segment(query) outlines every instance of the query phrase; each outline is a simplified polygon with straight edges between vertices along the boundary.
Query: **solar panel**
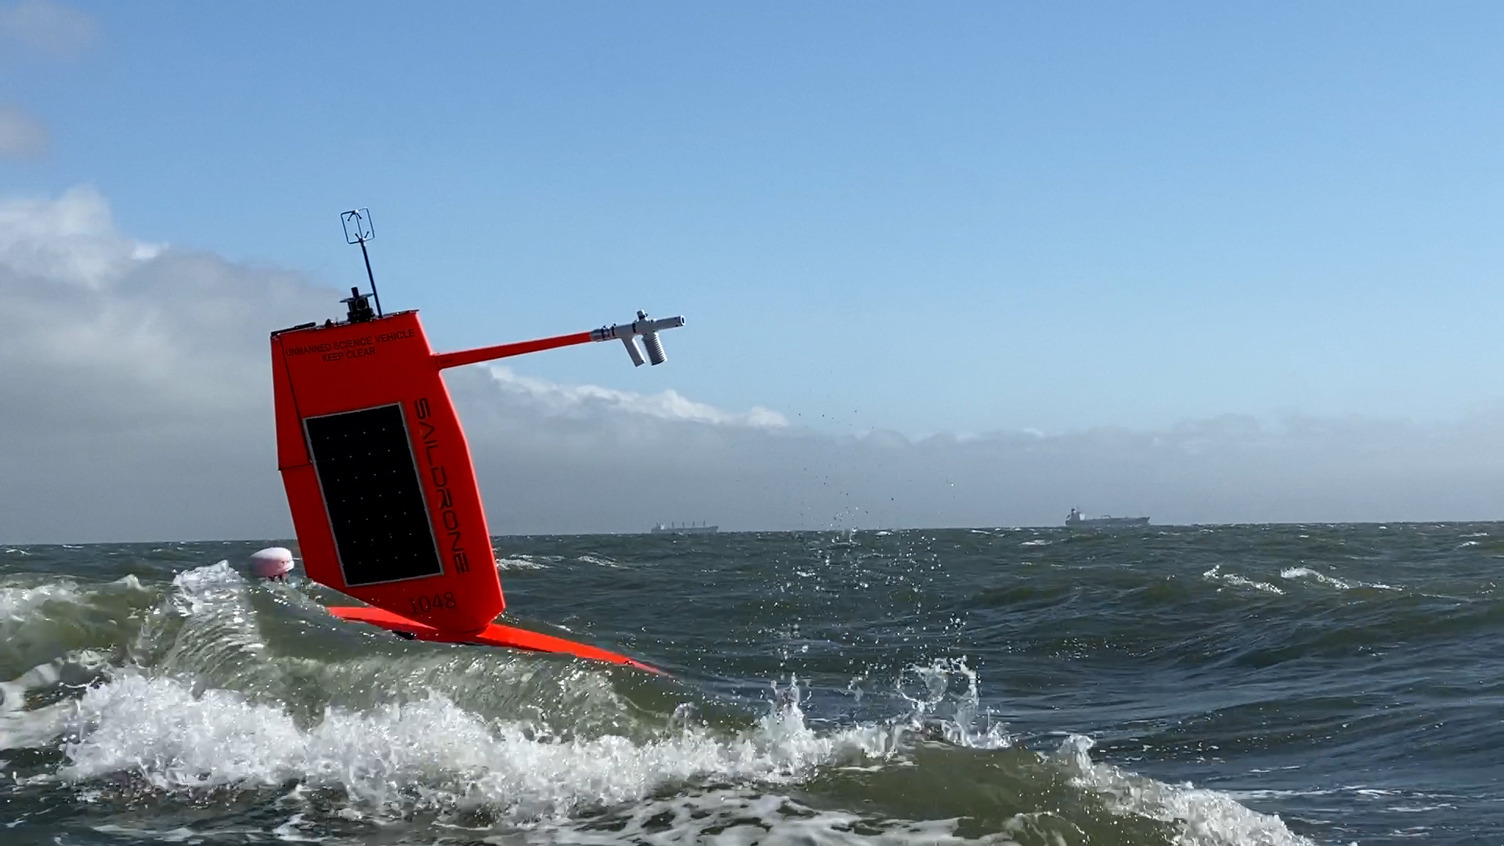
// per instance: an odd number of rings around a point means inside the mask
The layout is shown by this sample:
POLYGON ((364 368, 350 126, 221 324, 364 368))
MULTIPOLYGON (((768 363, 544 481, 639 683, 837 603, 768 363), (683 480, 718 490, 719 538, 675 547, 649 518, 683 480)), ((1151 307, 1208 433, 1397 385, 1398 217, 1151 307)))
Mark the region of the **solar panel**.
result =
POLYGON ((346 584, 353 587, 442 575, 443 571, 401 406, 394 404, 348 412, 304 418, 305 429, 346 584))

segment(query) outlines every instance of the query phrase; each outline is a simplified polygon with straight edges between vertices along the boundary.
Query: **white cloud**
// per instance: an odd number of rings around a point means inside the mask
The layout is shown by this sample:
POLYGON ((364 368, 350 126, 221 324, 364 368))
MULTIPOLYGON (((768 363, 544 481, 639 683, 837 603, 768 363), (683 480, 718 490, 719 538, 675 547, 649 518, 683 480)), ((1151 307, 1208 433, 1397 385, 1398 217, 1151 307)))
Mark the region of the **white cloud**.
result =
POLYGON ((660 520, 707 521, 738 528, 1057 525, 1074 504, 1094 513, 1148 514, 1158 522, 1262 522, 1493 518, 1491 491, 1504 476, 1504 418, 1480 414, 1453 426, 1423 427, 1393 421, 1293 419, 1274 425, 1238 416, 1186 423, 1161 432, 1106 428, 1049 435, 1022 431, 911 440, 888 430, 839 437, 788 426, 717 425, 698 419, 625 412, 622 405, 565 402, 574 389, 543 385, 535 392, 498 391, 496 382, 481 372, 453 371, 448 379, 470 437, 494 532, 511 533, 642 530, 660 520))
POLYGON ((679 421, 728 426, 745 426, 759 428, 780 428, 789 426, 784 415, 758 406, 745 413, 730 413, 706 404, 693 401, 672 390, 650 395, 604 388, 591 385, 563 386, 519 375, 506 366, 490 364, 489 369, 499 390, 519 396, 554 415, 581 417, 619 413, 643 415, 669 421, 679 421))
POLYGON ((0 43, 8 42, 59 58, 76 59, 92 44, 98 33, 97 23, 92 17, 75 9, 45 0, 22 0, 22 2, 0 6, 0 43))
POLYGON ((0 203, 0 270, 12 276, 46 280, 48 284, 97 290, 120 279, 134 263, 155 257, 162 247, 134 241, 116 232, 108 202, 92 187, 77 187, 56 198, 10 198, 0 203))
MULTIPOLYGON (((9 199, 0 204, 0 350, 10 365, 0 376, 0 387, 12 398, 27 399, 28 414, 46 406, 70 420, 116 429, 225 412, 243 413, 262 408, 265 400, 246 388, 265 382, 266 327, 257 321, 304 314, 319 301, 312 288, 292 274, 248 270, 205 255, 170 250, 130 239, 117 232, 107 203, 93 188, 76 188, 55 199, 9 199)), ((1 421, 21 412, 18 405, 0 410, 1 421)))
POLYGON ((258 482, 226 498, 224 488, 247 485, 243 477, 271 459, 268 331, 333 312, 334 292, 316 287, 293 273, 245 268, 214 257, 140 242, 118 233, 106 201, 92 188, 76 188, 57 198, 0 198, 0 430, 8 434, 0 446, 0 537, 65 539, 196 536, 233 532, 236 525, 269 528, 285 522, 285 507, 275 498, 275 477, 257 473, 258 482))
MULTIPOLYGON (((1236 416, 1189 422, 1161 431, 1106 429, 1050 434, 1026 431, 911 439, 887 430, 837 436, 801 429, 771 410, 726 411, 669 391, 653 394, 550 383, 492 365, 448 370, 445 377, 466 426, 494 533, 641 531, 659 521, 709 521, 731 529, 1058 524, 1071 505, 1096 513, 1147 513, 1159 522, 1493 519, 1504 466, 1504 414, 1481 412, 1452 426, 1418 426, 1399 421, 1293 418, 1276 425, 1236 416)), ((0 198, 0 433, 0 541, 286 537, 291 530, 274 459, 268 331, 338 314, 340 294, 291 272, 246 267, 209 255, 139 242, 116 230, 106 199, 87 187, 53 198, 0 198)))
POLYGON ((50 142, 49 134, 42 123, 17 106, 0 103, 0 159, 10 159, 27 160, 39 158, 47 152, 50 142))

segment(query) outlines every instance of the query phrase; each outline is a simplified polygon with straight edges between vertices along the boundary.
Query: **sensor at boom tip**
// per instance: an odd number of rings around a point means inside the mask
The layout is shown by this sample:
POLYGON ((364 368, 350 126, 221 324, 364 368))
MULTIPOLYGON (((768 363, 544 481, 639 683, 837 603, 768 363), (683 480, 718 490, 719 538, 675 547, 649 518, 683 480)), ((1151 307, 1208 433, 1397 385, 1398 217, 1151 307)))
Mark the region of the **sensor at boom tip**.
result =
POLYGON ((682 327, 686 320, 681 316, 651 319, 644 310, 638 310, 635 322, 602 327, 590 332, 590 340, 597 341, 616 339, 622 340, 635 367, 641 366, 645 361, 655 366, 666 362, 666 355, 659 332, 668 329, 682 327), (643 349, 638 348, 636 340, 640 336, 643 349))

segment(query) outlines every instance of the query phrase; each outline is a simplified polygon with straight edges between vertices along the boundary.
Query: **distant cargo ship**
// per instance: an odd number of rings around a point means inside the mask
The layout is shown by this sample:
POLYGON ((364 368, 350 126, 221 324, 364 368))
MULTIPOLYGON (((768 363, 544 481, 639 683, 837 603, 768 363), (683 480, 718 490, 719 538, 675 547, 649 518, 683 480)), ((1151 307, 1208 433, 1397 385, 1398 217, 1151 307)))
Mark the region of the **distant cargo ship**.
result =
POLYGON ((680 534, 713 533, 718 531, 718 526, 702 524, 669 524, 659 523, 650 530, 652 534, 680 534))
POLYGON ((1119 517, 1105 516, 1093 518, 1086 517, 1076 508, 1072 508, 1064 522, 1067 528, 1094 529, 1105 529, 1126 528, 1144 526, 1149 523, 1150 517, 1119 517))

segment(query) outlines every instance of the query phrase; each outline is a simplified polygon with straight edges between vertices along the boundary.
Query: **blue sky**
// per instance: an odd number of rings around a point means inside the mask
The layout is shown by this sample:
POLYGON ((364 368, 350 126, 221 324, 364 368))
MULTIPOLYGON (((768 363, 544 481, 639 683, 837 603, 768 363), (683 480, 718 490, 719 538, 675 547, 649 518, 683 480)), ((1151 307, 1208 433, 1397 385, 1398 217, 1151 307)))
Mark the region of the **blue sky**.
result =
POLYGON ((420 308, 434 344, 447 350, 577 330, 628 319, 636 308, 688 317, 688 327, 668 334, 669 366, 633 370, 618 349, 576 348, 514 361, 518 377, 649 394, 669 390, 722 410, 773 409, 794 425, 840 435, 891 429, 911 438, 1032 430, 1055 435, 1115 426, 1150 432, 1234 414, 1269 422, 1303 417, 1444 425, 1500 409, 1504 185, 1504 6, 1484 3, 742 4, 0 3, 0 107, 46 139, 0 157, 0 196, 55 199, 83 185, 98 193, 122 237, 334 288, 363 280, 358 251, 343 244, 337 213, 354 205, 370 207, 378 230, 371 254, 386 307, 420 308))

